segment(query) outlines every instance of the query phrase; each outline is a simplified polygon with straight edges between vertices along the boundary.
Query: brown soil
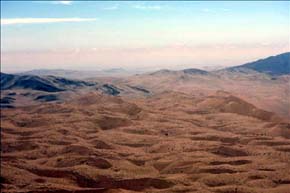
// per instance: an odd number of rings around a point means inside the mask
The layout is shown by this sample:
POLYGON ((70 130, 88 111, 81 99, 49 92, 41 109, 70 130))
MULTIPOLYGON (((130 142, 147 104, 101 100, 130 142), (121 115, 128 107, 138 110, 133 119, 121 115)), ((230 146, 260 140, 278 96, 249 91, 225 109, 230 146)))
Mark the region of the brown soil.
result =
POLYGON ((1 186, 2 192, 39 192, 44 193, 75 192, 79 193, 102 192, 110 193, 125 192, 158 192, 243 193, 289 193, 290 187, 290 146, 289 123, 278 119, 274 114, 257 108, 253 105, 236 97, 220 94, 209 96, 196 96, 172 92, 168 92, 145 99, 123 99, 119 97, 110 97, 92 93, 82 96, 71 101, 58 104, 42 104, 37 106, 23 107, 1 110, 1 119, 1 186))

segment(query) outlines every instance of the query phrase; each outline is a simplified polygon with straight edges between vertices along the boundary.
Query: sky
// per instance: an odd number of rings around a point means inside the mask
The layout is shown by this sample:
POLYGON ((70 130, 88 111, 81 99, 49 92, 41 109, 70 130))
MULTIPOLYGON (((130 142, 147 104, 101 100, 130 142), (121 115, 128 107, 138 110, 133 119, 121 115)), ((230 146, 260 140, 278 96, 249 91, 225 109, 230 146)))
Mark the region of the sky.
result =
POLYGON ((254 60, 289 51, 290 43, 290 2, 283 1, 168 1, 1 1, 1 71, 7 72, 22 71, 37 69, 62 69, 85 70, 100 70, 113 68, 136 69, 159 69, 166 68, 170 69, 197 68, 239 65, 254 60))

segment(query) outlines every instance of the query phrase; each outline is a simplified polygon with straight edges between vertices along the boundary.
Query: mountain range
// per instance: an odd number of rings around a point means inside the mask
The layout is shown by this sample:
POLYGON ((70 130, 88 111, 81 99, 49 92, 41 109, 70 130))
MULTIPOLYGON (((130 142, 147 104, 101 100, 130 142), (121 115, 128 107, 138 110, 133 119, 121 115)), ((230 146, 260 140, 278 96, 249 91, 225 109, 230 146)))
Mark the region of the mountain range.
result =
MULTIPOLYGON (((135 97, 144 97, 170 90, 191 94, 194 92, 207 93, 212 93, 219 90, 223 90, 228 91, 258 106, 267 110, 276 112, 281 115, 290 116, 289 108, 290 108, 287 98, 289 91, 289 64, 289 60, 290 52, 270 57, 242 65, 214 71, 207 71, 193 68, 181 70, 160 70, 155 72, 123 77, 97 77, 81 80, 48 75, 53 72, 59 72, 63 74, 70 74, 70 71, 60 70, 53 71, 45 70, 38 70, 20 74, 9 74, 1 73, 1 90, 5 90, 9 95, 9 90, 22 89, 23 91, 27 90, 46 92, 44 93, 38 93, 33 95, 34 99, 38 101, 43 99, 50 101, 67 97, 61 97, 64 93, 69 92, 79 93, 80 92, 88 92, 94 90, 111 95, 115 95, 135 97), (276 96, 272 96, 271 92, 276 92, 276 96), (249 92, 245 93, 243 89, 247 89, 249 92), (54 98, 50 93, 58 96, 54 98), (254 92, 257 88, 260 92, 254 92), (41 75, 33 75, 34 73, 41 75)), ((123 69, 113 69, 112 72, 123 71, 123 69)), ((76 75, 79 71, 73 71, 76 75)))
MULTIPOLYGON (((288 193, 290 186, 290 121, 290 105, 289 101, 290 91, 290 76, 285 58, 290 54, 286 53, 278 56, 268 58, 233 68, 210 71, 206 71, 193 68, 181 70, 160 70, 155 72, 124 76, 98 76, 78 79, 67 76, 63 77, 40 71, 36 74, 9 74, 1 73, 1 192, 80 193, 125 193, 148 192, 157 193, 180 192, 227 193, 288 193)), ((110 74, 117 72, 121 69, 113 69, 110 74)), ((61 71, 62 74, 70 74, 65 71, 61 71)), ((77 75, 78 71, 71 74, 77 75)))

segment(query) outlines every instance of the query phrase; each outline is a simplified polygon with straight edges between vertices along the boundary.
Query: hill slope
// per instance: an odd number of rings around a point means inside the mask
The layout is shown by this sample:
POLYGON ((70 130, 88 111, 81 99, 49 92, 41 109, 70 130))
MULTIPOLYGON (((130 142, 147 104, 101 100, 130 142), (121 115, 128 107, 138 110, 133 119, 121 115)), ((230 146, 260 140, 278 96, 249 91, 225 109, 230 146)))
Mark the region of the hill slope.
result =
POLYGON ((273 56, 263 59, 258 60, 253 62, 247 63, 239 66, 228 68, 227 69, 231 71, 240 70, 244 68, 249 69, 268 74, 273 75, 281 75, 290 74, 290 52, 289 52, 278 55, 274 56, 273 56))
POLYGON ((14 88, 23 89, 29 89, 48 92, 56 92, 68 90, 74 88, 72 87, 92 86, 96 84, 83 81, 76 80, 72 80, 58 77, 50 76, 42 77, 30 75, 16 75, 1 73, 1 90, 16 89, 14 88))
POLYGON ((64 103, 45 103, 24 108, 7 109, 1 110, 1 191, 6 192, 80 192, 87 193, 92 192, 115 193, 151 192, 162 193, 168 192, 239 193, 280 193, 289 192, 290 182, 289 158, 290 152, 290 124, 286 122, 270 122, 253 116, 252 112, 265 112, 235 97, 221 93, 207 97, 168 92, 148 98, 133 101, 111 96, 94 93, 82 96, 64 103))

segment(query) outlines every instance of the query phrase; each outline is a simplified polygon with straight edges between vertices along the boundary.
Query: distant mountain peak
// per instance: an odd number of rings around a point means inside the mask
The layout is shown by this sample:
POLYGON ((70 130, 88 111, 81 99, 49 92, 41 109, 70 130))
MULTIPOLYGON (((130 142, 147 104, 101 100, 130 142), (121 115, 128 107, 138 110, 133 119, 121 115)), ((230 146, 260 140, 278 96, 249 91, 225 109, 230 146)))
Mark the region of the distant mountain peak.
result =
POLYGON ((290 74, 290 52, 286 52, 275 56, 271 56, 266 58, 257 60, 258 61, 251 62, 238 66, 228 68, 225 70, 232 71, 245 71, 248 69, 267 74, 272 75, 281 75, 290 74))
POLYGON ((150 75, 164 75, 173 73, 176 71, 166 69, 163 69, 150 73, 150 75))
POLYGON ((198 74, 205 75, 209 73, 207 71, 194 68, 191 68, 182 70, 184 73, 189 74, 198 74))
POLYGON ((149 75, 167 75, 171 74, 174 75, 182 73, 192 75, 206 75, 210 73, 208 72, 207 71, 194 68, 187 68, 189 69, 177 70, 178 71, 174 70, 162 69, 152 73, 149 75))

